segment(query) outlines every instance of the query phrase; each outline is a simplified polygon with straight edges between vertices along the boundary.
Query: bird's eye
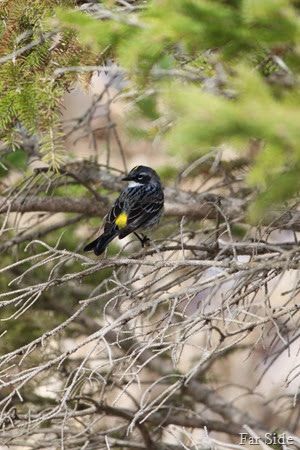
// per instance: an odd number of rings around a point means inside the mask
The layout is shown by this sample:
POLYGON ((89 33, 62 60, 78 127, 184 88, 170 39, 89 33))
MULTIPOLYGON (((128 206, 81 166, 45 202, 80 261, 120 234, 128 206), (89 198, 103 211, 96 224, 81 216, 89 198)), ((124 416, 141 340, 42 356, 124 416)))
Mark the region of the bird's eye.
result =
POLYGON ((140 175, 136 178, 141 181, 142 179, 143 181, 143 176, 141 175, 140 175))

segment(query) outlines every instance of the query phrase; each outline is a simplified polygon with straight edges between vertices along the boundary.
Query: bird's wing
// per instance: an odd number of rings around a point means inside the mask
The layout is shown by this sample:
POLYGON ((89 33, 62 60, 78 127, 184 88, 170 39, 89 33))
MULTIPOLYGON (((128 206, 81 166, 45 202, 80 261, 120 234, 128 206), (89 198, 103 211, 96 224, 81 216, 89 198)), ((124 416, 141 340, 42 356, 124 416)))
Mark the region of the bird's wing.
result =
POLYGON ((124 195, 125 191, 124 190, 116 200, 111 209, 107 215, 105 219, 104 228, 104 233, 110 232, 113 226, 114 228, 115 224, 115 221, 124 210, 124 195))
POLYGON ((139 186, 124 190, 117 199, 106 217, 104 227, 104 233, 108 233, 114 227, 120 223, 119 228, 121 229, 120 238, 122 238, 141 227, 152 217, 156 215, 162 208, 163 204, 163 192, 158 193, 156 186, 148 186, 150 185, 141 187, 139 186), (123 223, 119 222, 120 216, 125 219, 123 223))
POLYGON ((163 206, 163 200, 164 196, 162 191, 158 192, 156 186, 147 186, 130 189, 129 196, 125 201, 124 205, 128 213, 126 226, 121 231, 120 238, 122 238, 133 232, 141 227, 145 224, 161 210, 163 206))

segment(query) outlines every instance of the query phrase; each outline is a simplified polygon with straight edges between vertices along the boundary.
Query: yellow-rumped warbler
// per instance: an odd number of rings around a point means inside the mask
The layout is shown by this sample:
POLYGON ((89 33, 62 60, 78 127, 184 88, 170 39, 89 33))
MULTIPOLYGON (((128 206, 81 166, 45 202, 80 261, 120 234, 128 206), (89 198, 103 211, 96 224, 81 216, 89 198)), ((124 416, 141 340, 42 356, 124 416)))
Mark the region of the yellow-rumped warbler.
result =
POLYGON ((163 212, 164 196, 159 177, 155 171, 149 167, 140 165, 133 168, 122 180, 130 182, 127 188, 123 190, 106 217, 104 224, 104 233, 84 248, 84 251, 94 250, 95 255, 100 255, 106 248, 109 243, 117 236, 122 239, 132 232, 138 237, 143 246, 149 240, 145 235, 142 239, 136 232, 145 230, 154 226, 160 221, 163 212))

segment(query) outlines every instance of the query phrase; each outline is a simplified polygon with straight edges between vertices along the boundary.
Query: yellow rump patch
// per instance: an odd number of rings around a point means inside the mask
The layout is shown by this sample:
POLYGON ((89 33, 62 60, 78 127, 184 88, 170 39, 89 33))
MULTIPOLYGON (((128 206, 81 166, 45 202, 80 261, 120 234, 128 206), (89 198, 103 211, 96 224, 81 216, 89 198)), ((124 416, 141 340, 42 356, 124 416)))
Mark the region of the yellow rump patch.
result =
POLYGON ((115 222, 116 224, 119 228, 123 228, 126 227, 127 223, 128 215, 124 212, 122 212, 117 218, 115 222))

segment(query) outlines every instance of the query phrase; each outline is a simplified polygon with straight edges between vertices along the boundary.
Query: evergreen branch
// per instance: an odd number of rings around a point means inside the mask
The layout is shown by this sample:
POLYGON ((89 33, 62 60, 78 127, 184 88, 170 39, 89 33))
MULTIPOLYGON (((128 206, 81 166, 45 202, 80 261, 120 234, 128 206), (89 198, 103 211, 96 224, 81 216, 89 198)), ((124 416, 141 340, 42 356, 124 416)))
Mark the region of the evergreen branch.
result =
POLYGON ((0 64, 4 63, 8 61, 16 58, 28 50, 42 43, 47 39, 50 38, 58 33, 58 31, 49 31, 41 36, 41 37, 35 40, 15 51, 1 58, 0 59, 0 64))

